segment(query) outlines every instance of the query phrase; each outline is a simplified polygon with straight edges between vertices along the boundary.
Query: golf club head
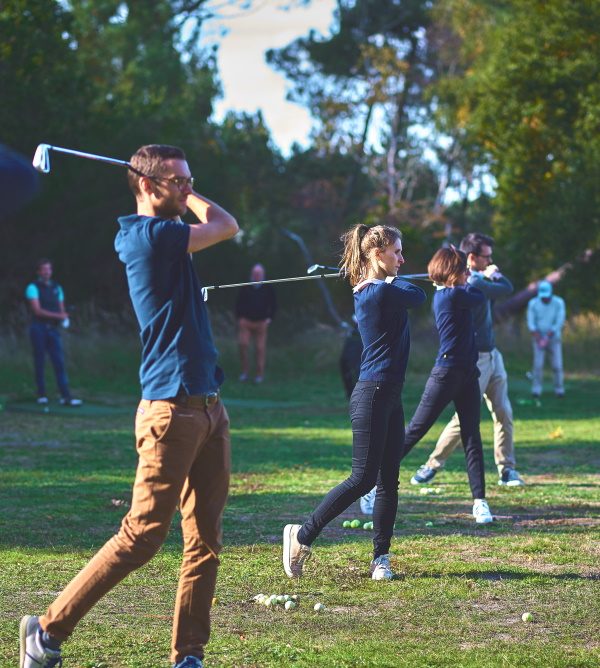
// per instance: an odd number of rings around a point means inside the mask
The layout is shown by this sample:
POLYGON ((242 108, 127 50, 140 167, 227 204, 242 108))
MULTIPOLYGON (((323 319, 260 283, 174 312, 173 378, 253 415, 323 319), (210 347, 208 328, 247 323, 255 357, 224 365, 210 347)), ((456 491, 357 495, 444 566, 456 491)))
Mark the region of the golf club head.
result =
POLYGON ((308 275, 314 274, 318 272, 328 271, 335 272, 340 272, 339 268, 318 264, 314 264, 309 266, 307 270, 308 275))
POLYGON ((33 167, 38 171, 44 173, 50 173, 50 156, 49 152, 51 147, 47 144, 40 144, 37 148, 34 155, 32 162, 33 167))

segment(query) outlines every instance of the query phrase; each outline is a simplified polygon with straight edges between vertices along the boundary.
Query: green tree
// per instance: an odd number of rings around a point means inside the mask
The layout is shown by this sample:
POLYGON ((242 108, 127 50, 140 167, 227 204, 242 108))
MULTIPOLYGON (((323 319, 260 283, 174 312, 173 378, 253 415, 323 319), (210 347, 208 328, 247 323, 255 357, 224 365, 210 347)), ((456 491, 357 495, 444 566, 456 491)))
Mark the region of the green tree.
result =
MULTIPOLYGON (((600 196, 597 185, 600 174, 600 116, 597 109, 600 97, 600 5, 593 0, 566 2, 559 0, 509 0, 496 4, 481 0, 442 0, 441 6, 448 21, 461 41, 462 62, 458 74, 449 73, 438 85, 436 91, 443 126, 456 126, 475 160, 488 165, 497 183, 495 202, 497 213, 493 227, 498 239, 511 254, 513 273, 518 281, 526 281, 573 259, 587 248, 597 249, 600 245, 600 196)), ((587 268, 573 272, 571 298, 580 306, 600 306, 597 289, 590 287, 587 268)))

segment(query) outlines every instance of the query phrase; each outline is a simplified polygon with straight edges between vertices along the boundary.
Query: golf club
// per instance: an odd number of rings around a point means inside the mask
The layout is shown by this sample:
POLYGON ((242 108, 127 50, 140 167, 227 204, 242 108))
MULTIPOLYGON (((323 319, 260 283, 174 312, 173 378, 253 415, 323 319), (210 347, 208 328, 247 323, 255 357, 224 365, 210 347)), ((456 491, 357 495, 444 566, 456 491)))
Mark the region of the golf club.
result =
MULTIPOLYGON (((343 269, 339 269, 335 267, 324 265, 318 264, 314 264, 309 266, 307 270, 307 274, 311 275, 317 272, 330 271, 337 271, 340 277, 344 277, 345 273, 343 269)), ((428 274, 422 273, 424 274, 399 274, 398 276, 405 279, 410 280, 423 280, 430 281, 428 274)))
POLYGON ((51 168, 50 159, 50 151, 53 151, 102 162, 119 166, 123 166, 141 176, 147 176, 132 167, 130 163, 126 161, 117 159, 79 151, 55 146, 43 143, 38 145, 33 158, 32 163, 33 167, 38 171, 44 173, 49 173, 51 168))

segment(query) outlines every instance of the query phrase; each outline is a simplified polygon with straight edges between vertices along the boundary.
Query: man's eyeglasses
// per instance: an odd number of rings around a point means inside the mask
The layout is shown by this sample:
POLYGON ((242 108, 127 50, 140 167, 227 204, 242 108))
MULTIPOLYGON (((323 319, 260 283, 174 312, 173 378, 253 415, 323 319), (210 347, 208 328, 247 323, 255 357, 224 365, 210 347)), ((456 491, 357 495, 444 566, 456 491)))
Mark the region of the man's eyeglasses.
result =
POLYGON ((156 181, 165 181, 174 184, 179 190, 183 190, 187 186, 193 188, 194 181, 194 177, 156 177, 150 177, 156 181))
POLYGON ((484 254, 474 253, 474 255, 486 259, 491 259, 493 254, 484 254))

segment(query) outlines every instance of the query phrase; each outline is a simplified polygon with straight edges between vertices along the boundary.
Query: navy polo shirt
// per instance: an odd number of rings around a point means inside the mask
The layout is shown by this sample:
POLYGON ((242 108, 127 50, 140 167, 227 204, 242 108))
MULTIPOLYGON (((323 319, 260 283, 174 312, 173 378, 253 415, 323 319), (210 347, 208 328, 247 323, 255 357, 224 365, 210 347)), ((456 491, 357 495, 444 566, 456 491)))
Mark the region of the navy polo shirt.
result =
POLYGON ((118 218, 120 229, 115 238, 115 247, 120 259, 125 265, 131 300, 139 323, 142 352, 140 379, 143 399, 155 400, 173 397, 182 389, 188 394, 195 395, 216 391, 223 381, 223 372, 217 365, 217 351, 214 345, 207 311, 200 284, 187 251, 190 231, 188 225, 179 221, 136 215, 118 218))
POLYGON ((407 309, 421 305, 427 298, 422 289, 405 281, 399 277, 390 282, 372 279, 363 287, 361 283, 354 290, 354 306, 359 330, 364 346, 361 361, 359 380, 384 381, 399 383, 404 382, 410 348, 410 336, 407 309))

